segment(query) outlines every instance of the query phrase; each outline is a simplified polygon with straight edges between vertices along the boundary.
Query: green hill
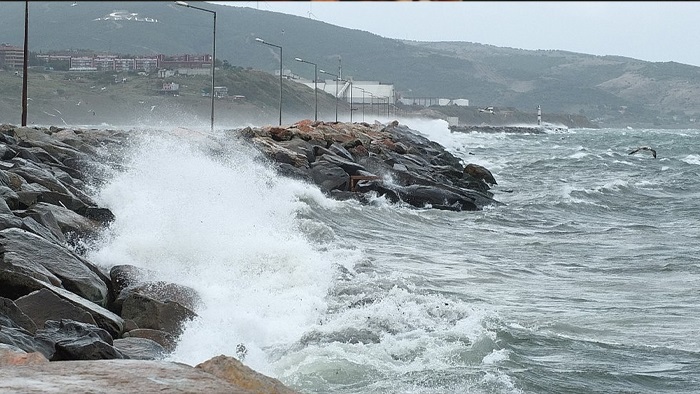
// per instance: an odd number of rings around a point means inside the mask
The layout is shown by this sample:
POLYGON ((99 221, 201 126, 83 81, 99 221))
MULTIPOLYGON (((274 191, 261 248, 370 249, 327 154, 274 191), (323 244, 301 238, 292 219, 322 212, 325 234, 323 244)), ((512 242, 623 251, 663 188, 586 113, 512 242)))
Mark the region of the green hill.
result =
MULTIPOLYGON (((374 80, 394 84, 397 92, 422 97, 467 98, 473 106, 509 107, 530 113, 540 104, 545 113, 565 113, 584 116, 603 126, 627 125, 676 127, 693 126, 700 115, 700 68, 671 62, 655 63, 614 56, 597 56, 561 51, 532 51, 463 42, 417 42, 388 39, 366 32, 342 28, 306 18, 259 10, 197 2, 189 3, 217 12, 217 57, 235 66, 273 72, 279 65, 276 52, 255 42, 256 36, 284 47, 283 66, 309 79, 314 69, 293 60, 297 56, 318 63, 320 68, 336 70, 341 57, 343 76, 351 76, 356 80, 374 80)), ((32 2, 30 6, 30 49, 34 52, 71 49, 82 49, 135 55, 148 54, 211 53, 212 19, 210 14, 176 5, 172 2, 151 2, 79 1, 74 7, 72 2, 32 2), (121 9, 133 20, 115 20, 109 15, 121 9)), ((23 39, 24 2, 0 2, 0 42, 21 46, 23 39)))

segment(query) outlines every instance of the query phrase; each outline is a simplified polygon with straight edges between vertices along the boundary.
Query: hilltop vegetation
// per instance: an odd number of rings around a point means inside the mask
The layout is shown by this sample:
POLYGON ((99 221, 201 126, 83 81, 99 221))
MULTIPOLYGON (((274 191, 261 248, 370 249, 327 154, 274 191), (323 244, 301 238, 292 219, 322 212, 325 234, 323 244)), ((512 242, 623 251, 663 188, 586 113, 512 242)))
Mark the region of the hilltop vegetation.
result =
MULTIPOLYGON (((279 67, 278 52, 255 42, 255 37, 284 46, 283 66, 302 77, 312 78, 313 68, 294 61, 296 56, 318 63, 320 69, 336 70, 342 58, 342 75, 357 80, 371 80, 394 84, 399 95, 417 97, 466 98, 475 107, 493 106, 531 113, 540 104, 544 113, 563 113, 583 116, 602 126, 632 126, 693 127, 700 118, 700 68, 671 62, 654 63, 616 56, 598 56, 562 51, 512 49, 466 42, 419 42, 388 39, 366 32, 338 27, 315 20, 266 11, 198 2, 191 3, 217 12, 217 58, 226 60, 233 66, 271 72, 279 67)), ((46 51, 76 48, 115 53, 146 54, 210 53, 212 40, 211 16, 166 2, 80 2, 73 8, 71 2, 30 2, 30 43, 32 51, 46 51), (116 10, 126 10, 143 20, 109 20, 108 16, 116 10), (145 17, 158 22, 144 22, 145 17)), ((18 45, 22 43, 23 2, 2 2, 0 6, 0 41, 18 45)))

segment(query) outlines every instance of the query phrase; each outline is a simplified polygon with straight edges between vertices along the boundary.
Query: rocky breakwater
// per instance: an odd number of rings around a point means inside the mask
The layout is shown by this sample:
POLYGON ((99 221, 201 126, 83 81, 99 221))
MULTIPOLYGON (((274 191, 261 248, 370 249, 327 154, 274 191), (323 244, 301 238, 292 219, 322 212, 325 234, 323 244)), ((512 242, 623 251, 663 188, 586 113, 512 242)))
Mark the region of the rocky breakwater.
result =
POLYGON ((419 208, 431 208, 458 211, 473 211, 498 202, 494 199, 489 187, 497 182, 486 168, 473 164, 465 165, 441 146, 396 121, 386 125, 379 123, 335 123, 313 122, 306 120, 287 127, 246 128, 240 131, 240 135, 255 146, 274 162, 281 174, 316 184, 322 191, 335 198, 344 199, 353 198, 367 202, 371 195, 382 196, 394 203, 401 202, 419 208))
POLYGON ((184 322, 196 318, 199 298, 192 288, 156 280, 157 274, 129 265, 101 267, 86 259, 84 245, 103 231, 115 217, 108 209, 97 206, 86 190, 99 184, 106 168, 119 168, 121 151, 129 142, 129 133, 114 131, 29 128, 0 124, 0 283, 0 392, 92 392, 111 393, 136 392, 291 393, 280 382, 251 370, 232 357, 219 356, 194 367, 162 360, 173 351, 184 322))

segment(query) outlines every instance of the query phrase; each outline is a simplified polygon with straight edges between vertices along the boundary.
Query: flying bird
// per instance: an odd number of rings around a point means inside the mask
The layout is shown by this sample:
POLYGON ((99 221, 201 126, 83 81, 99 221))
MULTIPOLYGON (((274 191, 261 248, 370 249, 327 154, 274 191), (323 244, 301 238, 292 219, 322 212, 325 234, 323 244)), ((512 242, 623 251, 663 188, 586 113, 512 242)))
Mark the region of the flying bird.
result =
POLYGON ((492 106, 487 107, 482 109, 479 109, 479 112, 484 112, 492 114, 494 113, 494 110, 492 106))
POLYGON ((657 156, 656 151, 653 149, 647 146, 641 146, 643 147, 639 147, 628 153, 630 155, 643 151, 650 151, 654 158, 658 157, 657 156))

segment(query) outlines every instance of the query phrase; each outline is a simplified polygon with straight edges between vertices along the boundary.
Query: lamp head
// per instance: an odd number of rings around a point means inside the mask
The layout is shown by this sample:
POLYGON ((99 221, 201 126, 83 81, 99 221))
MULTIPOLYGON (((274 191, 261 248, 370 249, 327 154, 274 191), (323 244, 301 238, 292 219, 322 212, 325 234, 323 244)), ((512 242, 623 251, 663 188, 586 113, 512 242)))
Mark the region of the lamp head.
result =
POLYGON ((182 6, 189 7, 189 4, 183 1, 175 1, 176 4, 182 6))
POLYGON ((302 59, 297 57, 298 58, 295 58, 296 61, 303 62, 303 60, 302 59))
POLYGON ((256 36, 255 41, 257 41, 262 43, 266 42, 260 38, 257 38, 256 36))

